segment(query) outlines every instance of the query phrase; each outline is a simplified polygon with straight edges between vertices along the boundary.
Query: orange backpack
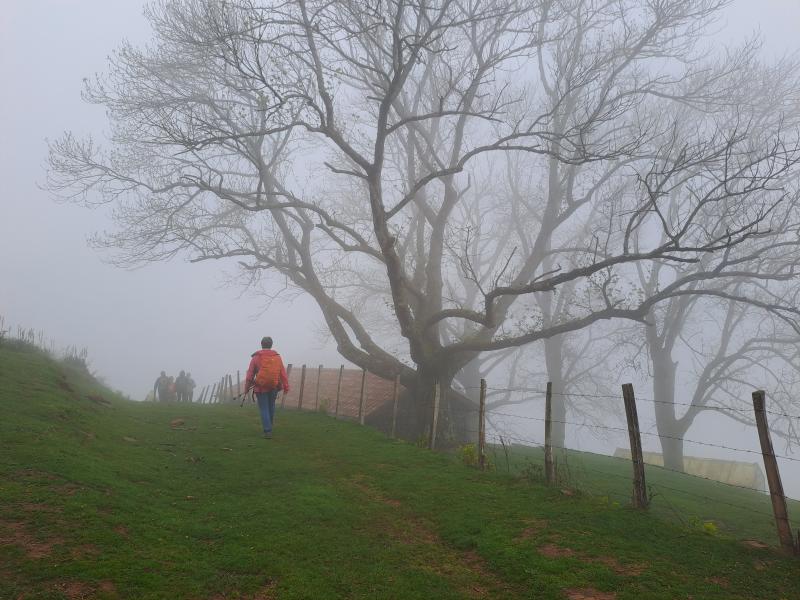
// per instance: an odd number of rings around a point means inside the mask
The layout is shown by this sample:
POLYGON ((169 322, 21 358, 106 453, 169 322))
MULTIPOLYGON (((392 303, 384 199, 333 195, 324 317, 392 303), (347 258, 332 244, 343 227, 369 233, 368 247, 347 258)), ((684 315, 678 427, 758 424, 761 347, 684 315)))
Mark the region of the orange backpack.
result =
POLYGON ((264 389, 271 390, 278 389, 280 382, 280 375, 282 367, 282 361, 279 354, 276 353, 272 354, 259 356, 259 364, 254 379, 255 386, 264 389))

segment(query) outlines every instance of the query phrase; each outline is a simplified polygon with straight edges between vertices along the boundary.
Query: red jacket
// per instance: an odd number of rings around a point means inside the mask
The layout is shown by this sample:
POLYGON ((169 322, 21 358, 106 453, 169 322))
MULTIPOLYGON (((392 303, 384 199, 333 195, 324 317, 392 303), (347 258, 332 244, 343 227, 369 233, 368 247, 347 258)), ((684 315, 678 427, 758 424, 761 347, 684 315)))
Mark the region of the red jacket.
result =
MULTIPOLYGON (((264 355, 278 355, 278 353, 270 349, 263 349, 254 353, 253 354, 247 372, 245 380, 245 394, 252 386, 254 391, 258 393, 270 391, 269 389, 254 385, 254 380, 257 369, 260 363, 260 357, 264 355)), ((289 393, 289 386, 288 379, 284 365, 281 360, 281 367, 279 379, 279 388, 285 393, 289 393)))

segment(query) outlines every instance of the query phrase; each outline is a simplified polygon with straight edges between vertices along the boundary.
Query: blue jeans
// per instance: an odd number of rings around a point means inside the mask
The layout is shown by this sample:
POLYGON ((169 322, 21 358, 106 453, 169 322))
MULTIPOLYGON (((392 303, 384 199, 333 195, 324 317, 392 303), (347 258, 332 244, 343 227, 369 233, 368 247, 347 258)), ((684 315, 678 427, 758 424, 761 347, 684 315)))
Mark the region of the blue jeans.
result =
POLYGON ((263 429, 265 433, 271 433, 274 420, 275 408, 276 400, 279 390, 272 390, 267 392, 256 392, 256 396, 261 417, 263 429))

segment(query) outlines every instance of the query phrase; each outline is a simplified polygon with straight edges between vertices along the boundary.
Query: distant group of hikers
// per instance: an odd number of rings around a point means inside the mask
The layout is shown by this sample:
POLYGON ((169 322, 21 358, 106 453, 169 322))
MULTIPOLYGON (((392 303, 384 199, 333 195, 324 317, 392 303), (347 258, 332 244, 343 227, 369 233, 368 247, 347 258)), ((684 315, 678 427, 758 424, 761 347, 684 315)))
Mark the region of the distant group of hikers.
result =
MULTIPOLYGON (((264 337, 261 341, 261 350, 252 354, 245 378, 245 387, 242 397, 252 390, 259 408, 264 438, 271 439, 274 422, 276 398, 280 391, 289 392, 289 382, 283 362, 279 354, 272 349, 273 341, 271 337, 264 337)), ((163 370, 153 386, 153 400, 160 402, 192 402, 195 385, 190 373, 181 371, 177 378, 167 376, 163 370)))
POLYGON ((189 373, 181 370, 177 378, 171 376, 167 376, 165 371, 161 371, 160 376, 156 379, 153 390, 153 399, 158 402, 192 402, 194 391, 196 384, 189 373))

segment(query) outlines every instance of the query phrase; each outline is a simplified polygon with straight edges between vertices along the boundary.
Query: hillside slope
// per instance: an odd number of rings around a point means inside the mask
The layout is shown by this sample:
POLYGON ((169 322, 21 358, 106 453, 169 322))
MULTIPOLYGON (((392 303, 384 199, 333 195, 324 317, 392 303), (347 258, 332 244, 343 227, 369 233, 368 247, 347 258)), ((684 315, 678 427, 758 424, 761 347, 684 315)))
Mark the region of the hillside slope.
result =
POLYGON ((274 440, 260 439, 257 412, 250 406, 156 405, 123 401, 85 376, 37 354, 0 350, 0 598, 252 598, 267 599, 384 598, 689 599, 800 598, 800 569, 794 559, 680 528, 622 507, 534 485, 500 474, 482 474, 453 463, 451 458, 388 439, 368 429, 315 414, 279 413, 274 440))

